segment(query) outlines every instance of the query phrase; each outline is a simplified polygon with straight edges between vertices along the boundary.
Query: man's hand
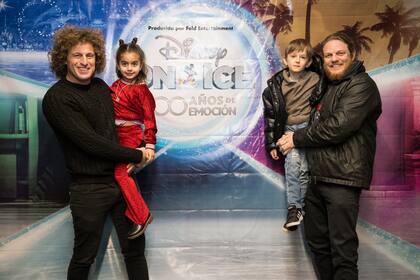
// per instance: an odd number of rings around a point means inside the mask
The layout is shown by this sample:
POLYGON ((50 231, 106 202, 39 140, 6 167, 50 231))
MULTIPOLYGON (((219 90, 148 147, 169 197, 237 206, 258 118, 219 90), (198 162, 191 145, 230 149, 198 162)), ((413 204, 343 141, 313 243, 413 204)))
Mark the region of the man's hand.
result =
POLYGON ((291 150, 294 148, 293 135, 295 133, 291 132, 287 132, 277 141, 276 145, 279 146, 280 150, 281 151, 283 155, 285 155, 291 150))
POLYGON ((270 154, 273 160, 278 160, 279 158, 278 154, 277 153, 277 149, 272 149, 270 152, 270 154))
MULTIPOLYGON (((142 157, 141 162, 137 163, 138 164, 130 163, 127 166, 127 173, 130 173, 136 169, 140 169, 140 168, 144 167, 144 166, 149 160, 147 159, 151 156, 144 151, 147 150, 143 147, 139 148, 136 149, 142 152, 142 157)), ((153 156, 154 158, 154 155, 153 156)))
POLYGON ((133 163, 129 163, 127 166, 127 173, 129 174, 134 171, 134 170, 136 167, 137 166, 133 163))

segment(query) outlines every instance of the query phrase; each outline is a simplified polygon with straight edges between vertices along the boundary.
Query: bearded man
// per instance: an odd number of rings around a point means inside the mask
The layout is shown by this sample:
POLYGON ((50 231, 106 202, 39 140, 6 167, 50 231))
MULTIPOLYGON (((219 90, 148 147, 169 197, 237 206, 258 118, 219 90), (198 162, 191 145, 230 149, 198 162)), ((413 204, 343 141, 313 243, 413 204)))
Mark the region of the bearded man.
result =
POLYGON ((294 148, 306 148, 311 178, 311 182, 305 197, 305 217, 304 222, 306 239, 309 247, 313 254, 315 269, 319 279, 326 280, 349 280, 358 279, 358 239, 356 228, 359 206, 359 200, 362 189, 369 189, 372 177, 376 145, 377 120, 382 112, 380 95, 375 83, 366 72, 362 62, 356 59, 355 43, 345 33, 334 33, 325 38, 322 44, 322 53, 325 73, 328 79, 327 89, 322 96, 312 96, 311 101, 313 108, 309 126, 289 134, 284 135, 277 143, 285 154, 294 148))

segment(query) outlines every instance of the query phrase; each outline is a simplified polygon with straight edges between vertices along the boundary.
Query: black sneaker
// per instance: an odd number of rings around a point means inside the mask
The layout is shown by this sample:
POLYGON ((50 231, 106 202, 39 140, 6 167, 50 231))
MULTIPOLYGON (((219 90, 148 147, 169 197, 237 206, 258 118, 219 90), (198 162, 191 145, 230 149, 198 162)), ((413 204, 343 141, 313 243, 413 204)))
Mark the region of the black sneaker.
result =
POLYGON ((294 206, 289 207, 288 209, 288 213, 286 222, 283 227, 285 230, 292 231, 296 230, 298 225, 300 224, 303 219, 303 215, 301 209, 293 205, 294 206))
POLYGON ((299 227, 297 226, 293 226, 286 228, 285 225, 282 227, 283 231, 287 232, 292 231, 297 231, 295 230, 299 227))
POLYGON ((285 228, 283 225, 283 231, 287 232, 291 231, 289 232, 293 231, 297 231, 295 230, 299 227, 297 226, 292 226, 288 228, 285 228))

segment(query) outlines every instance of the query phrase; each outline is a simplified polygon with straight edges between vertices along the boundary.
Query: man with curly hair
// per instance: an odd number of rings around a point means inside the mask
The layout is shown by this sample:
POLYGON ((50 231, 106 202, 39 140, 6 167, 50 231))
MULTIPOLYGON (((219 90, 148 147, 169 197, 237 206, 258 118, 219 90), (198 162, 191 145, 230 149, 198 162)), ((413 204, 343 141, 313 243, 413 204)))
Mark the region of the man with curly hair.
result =
POLYGON ((75 279, 80 280, 88 278, 89 270, 96 257, 106 217, 110 214, 116 229, 124 258, 129 279, 148 279, 147 263, 144 255, 145 245, 144 235, 136 239, 128 240, 128 232, 131 226, 124 214, 126 206, 118 186, 114 179, 114 165, 119 162, 134 163, 129 165, 141 164, 144 159, 142 151, 123 147, 118 144, 114 123, 114 113, 110 90, 106 83, 93 75, 104 70, 105 64, 105 49, 102 34, 97 30, 67 26, 56 32, 54 36, 53 47, 50 53, 51 69, 59 79, 47 92, 43 100, 43 112, 54 131, 64 152, 67 169, 71 175, 70 194, 70 207, 73 219, 74 233, 74 246, 73 255, 69 265, 67 279, 75 279))

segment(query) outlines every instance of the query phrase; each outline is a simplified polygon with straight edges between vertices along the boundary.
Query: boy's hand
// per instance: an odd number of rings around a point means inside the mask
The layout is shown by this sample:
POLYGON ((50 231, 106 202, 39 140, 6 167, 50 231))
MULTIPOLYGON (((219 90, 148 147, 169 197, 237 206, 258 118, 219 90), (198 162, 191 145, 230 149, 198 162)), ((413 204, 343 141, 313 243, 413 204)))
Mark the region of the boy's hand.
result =
POLYGON ((270 152, 270 154, 273 160, 278 160, 279 158, 278 154, 277 153, 277 149, 272 149, 270 152))

